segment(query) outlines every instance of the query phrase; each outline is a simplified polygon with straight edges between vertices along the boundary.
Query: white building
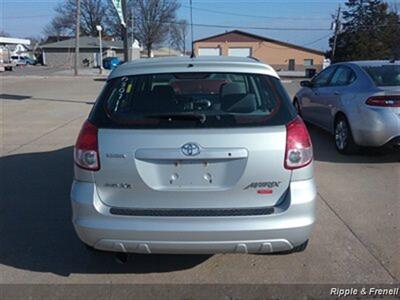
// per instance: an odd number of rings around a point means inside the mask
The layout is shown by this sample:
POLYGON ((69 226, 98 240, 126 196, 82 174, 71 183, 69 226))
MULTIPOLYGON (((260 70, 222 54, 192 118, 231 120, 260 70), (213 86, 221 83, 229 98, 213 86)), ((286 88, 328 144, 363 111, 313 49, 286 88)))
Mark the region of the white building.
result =
POLYGON ((9 37, 0 37, 0 63, 8 62, 9 61, 11 56, 18 55, 25 56, 29 56, 29 50, 30 40, 26 39, 13 38, 9 37))

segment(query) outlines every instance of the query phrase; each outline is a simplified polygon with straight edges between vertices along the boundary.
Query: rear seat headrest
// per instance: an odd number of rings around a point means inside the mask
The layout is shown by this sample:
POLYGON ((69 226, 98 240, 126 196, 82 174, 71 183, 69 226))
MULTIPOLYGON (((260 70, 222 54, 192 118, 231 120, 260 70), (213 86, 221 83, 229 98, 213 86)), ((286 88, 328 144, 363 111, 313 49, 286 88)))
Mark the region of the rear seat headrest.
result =
POLYGON ((222 110, 227 112, 236 113, 250 113, 254 112, 257 108, 257 104, 256 99, 254 94, 233 94, 231 95, 227 95, 222 98, 221 107, 222 110))
POLYGON ((173 89, 170 85, 158 85, 153 87, 153 93, 166 98, 166 97, 171 98, 173 97, 175 93, 173 89))
POLYGON ((225 95, 238 94, 244 94, 247 92, 245 91, 244 91, 241 85, 237 83, 231 83, 233 82, 222 85, 221 84, 220 91, 220 96, 221 98, 225 96, 225 95))

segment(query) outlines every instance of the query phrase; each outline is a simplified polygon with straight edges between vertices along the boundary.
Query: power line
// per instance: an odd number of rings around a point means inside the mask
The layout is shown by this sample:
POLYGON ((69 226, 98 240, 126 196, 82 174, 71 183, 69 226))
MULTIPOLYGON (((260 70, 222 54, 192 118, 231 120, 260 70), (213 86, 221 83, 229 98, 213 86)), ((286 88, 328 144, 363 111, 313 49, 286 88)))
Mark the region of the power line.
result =
POLYGON ((34 18, 38 18, 53 17, 50 15, 34 15, 32 16, 6 16, 2 18, 5 19, 19 19, 34 18))
MULTIPOLYGON (((259 30, 282 31, 331 31, 333 30, 329 28, 315 27, 310 28, 300 27, 262 27, 246 26, 228 25, 212 24, 195 23, 191 24, 188 25, 194 25, 192 26, 211 28, 234 29, 242 29, 259 30)), ((376 28, 388 26, 388 24, 382 24, 378 25, 372 25, 360 26, 359 28, 367 29, 369 28, 374 29, 376 28)), ((177 22, 163 22, 163 24, 180 24, 177 22)))
MULTIPOLYGON (((314 0, 316 1, 310 0, 306 1, 288 0, 262 0, 258 1, 238 0, 231 1, 227 0, 223 0, 219 1, 215 0, 196 0, 196 2, 201 4, 202 3, 206 4, 210 3, 217 4, 223 4, 228 3, 232 5, 233 4, 242 3, 247 4, 251 3, 252 4, 268 4, 272 3, 281 4, 287 4, 291 3, 298 4, 320 4, 324 3, 325 5, 326 3, 337 4, 345 1, 331 0, 332 1, 326 0, 314 0)), ((398 0, 388 0, 387 3, 399 3, 400 1, 398 0)), ((182 2, 186 2, 186 0, 179 0, 182 2)))
POLYGON ((310 42, 308 42, 304 44, 302 44, 302 46, 306 46, 314 44, 322 40, 331 36, 331 34, 326 34, 328 35, 325 35, 317 39, 310 42))
MULTIPOLYGON (((226 28, 235 29, 246 29, 261 30, 282 31, 331 31, 331 29, 329 28, 313 28, 291 27, 262 27, 242 26, 230 25, 208 24, 195 23, 191 24, 188 24, 199 27, 216 28, 221 28, 228 29, 226 28)), ((178 24, 178 22, 164 22, 164 24, 178 24)))
MULTIPOLYGON (((295 44, 301 47, 305 47, 309 45, 313 44, 326 38, 330 36, 332 34, 327 34, 329 35, 325 35, 317 39, 310 42, 305 43, 301 44, 295 44)), ((289 50, 289 48, 284 46, 282 47, 267 45, 263 45, 266 47, 271 49, 282 50, 289 50)))
MULTIPOLYGON (((308 21, 312 20, 313 21, 330 20, 330 18, 310 18, 304 17, 306 18, 292 17, 272 16, 264 16, 258 15, 244 14, 232 12, 223 11, 204 8, 197 7, 193 7, 191 8, 195 10, 209 12, 219 14, 236 16, 247 17, 255 18, 270 19, 276 19, 295 20, 299 20, 308 21)), ((187 8, 190 9, 190 6, 184 5, 182 3, 181 7, 187 8)))
MULTIPOLYGON (((311 45, 320 41, 326 38, 331 36, 331 34, 327 34, 317 39, 306 43, 298 44, 296 45, 303 47, 305 47, 311 45)), ((269 45, 265 45, 265 47, 273 49, 281 50, 285 50, 289 48, 285 47, 274 47, 269 45)))
MULTIPOLYGON (((209 24, 197 23, 193 23, 193 26, 201 27, 216 28, 229 28, 244 29, 265 30, 289 31, 329 31, 332 29, 326 28, 313 28, 291 27, 263 27, 243 26, 229 25, 209 24)), ((49 15, 37 15, 35 16, 17 16, 7 17, 4 19, 15 19, 26 18, 47 17, 52 17, 49 15)), ((178 22, 165 22, 165 24, 178 24, 178 22)))
MULTIPOLYGON (((272 16, 266 16, 247 14, 243 14, 239 13, 222 11, 218 10, 214 10, 205 8, 196 7, 192 7, 193 11, 194 10, 209 12, 219 14, 237 16, 254 18, 269 19, 295 20, 310 21, 310 20, 315 21, 330 20, 330 18, 322 18, 294 17, 272 16)), ((4 16, 3 19, 12 19, 31 18, 35 18, 52 17, 52 15, 32 15, 28 16, 4 16)), ((180 6, 185 8, 190 9, 190 6, 184 5, 180 6)))

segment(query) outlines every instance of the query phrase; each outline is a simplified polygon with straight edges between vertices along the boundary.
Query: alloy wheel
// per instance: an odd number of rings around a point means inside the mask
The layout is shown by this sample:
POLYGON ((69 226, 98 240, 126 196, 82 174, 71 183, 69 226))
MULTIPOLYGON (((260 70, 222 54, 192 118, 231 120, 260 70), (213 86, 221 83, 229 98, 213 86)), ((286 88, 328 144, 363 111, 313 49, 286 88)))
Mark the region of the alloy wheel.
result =
POLYGON ((340 120, 337 124, 335 130, 335 142, 337 147, 341 150, 345 149, 346 146, 348 142, 348 127, 345 121, 344 120, 340 120))

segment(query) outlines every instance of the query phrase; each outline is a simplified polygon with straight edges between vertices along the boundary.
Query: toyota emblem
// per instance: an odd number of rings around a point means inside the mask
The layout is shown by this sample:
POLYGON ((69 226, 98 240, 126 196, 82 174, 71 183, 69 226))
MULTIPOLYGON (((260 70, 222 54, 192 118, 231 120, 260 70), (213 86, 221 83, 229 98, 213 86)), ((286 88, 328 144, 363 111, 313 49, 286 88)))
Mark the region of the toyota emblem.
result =
POLYGON ((199 154, 200 152, 200 148, 197 144, 193 143, 185 143, 181 148, 182 153, 186 156, 195 156, 199 154))

